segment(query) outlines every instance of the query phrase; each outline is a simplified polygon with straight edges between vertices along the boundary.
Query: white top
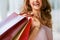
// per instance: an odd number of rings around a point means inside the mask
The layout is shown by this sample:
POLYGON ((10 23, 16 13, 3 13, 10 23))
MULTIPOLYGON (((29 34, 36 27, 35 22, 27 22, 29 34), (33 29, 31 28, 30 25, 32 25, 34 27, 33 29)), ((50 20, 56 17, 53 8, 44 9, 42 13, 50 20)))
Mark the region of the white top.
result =
POLYGON ((53 40, 53 38, 51 29, 43 25, 42 26, 40 30, 35 39, 36 40, 53 40))

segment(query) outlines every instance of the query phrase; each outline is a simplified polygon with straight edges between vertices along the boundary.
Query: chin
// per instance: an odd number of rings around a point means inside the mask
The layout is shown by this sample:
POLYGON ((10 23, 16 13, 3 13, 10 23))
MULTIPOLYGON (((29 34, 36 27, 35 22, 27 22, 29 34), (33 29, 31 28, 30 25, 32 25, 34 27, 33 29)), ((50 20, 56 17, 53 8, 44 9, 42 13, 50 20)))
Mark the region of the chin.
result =
POLYGON ((34 8, 35 10, 39 10, 41 8, 34 8))
POLYGON ((39 10, 41 8, 39 7, 33 7, 34 9, 39 10))

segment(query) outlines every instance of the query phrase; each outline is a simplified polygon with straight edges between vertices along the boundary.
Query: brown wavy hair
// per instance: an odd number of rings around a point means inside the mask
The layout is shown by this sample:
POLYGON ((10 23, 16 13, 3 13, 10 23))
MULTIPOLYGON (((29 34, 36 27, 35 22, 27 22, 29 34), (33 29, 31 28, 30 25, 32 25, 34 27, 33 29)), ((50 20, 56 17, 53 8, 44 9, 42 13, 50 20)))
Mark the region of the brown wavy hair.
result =
MULTIPOLYGON (((48 0, 42 0, 42 6, 40 10, 41 12, 41 23, 46 26, 50 28, 52 28, 52 24, 51 17, 50 11, 51 13, 51 8, 49 3, 48 0)), ((24 6, 22 11, 23 13, 32 11, 32 9, 29 3, 29 0, 24 0, 24 6)))

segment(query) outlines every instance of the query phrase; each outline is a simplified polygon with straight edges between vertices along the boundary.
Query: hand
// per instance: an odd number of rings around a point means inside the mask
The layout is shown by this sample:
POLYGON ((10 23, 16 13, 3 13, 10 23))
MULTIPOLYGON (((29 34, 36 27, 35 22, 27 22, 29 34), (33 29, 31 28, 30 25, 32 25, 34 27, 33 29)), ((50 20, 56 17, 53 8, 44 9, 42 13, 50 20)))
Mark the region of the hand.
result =
POLYGON ((40 23, 39 19, 35 18, 37 17, 32 17, 32 28, 36 27, 39 28, 40 28, 40 23))

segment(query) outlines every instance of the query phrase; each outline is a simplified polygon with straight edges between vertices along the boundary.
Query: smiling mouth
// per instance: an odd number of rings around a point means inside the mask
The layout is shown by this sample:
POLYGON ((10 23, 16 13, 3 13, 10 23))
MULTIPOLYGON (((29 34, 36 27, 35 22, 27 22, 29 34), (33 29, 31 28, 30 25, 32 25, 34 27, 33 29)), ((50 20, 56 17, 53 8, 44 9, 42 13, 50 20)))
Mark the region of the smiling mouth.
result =
POLYGON ((39 6, 41 4, 37 3, 33 3, 34 6, 39 6))

